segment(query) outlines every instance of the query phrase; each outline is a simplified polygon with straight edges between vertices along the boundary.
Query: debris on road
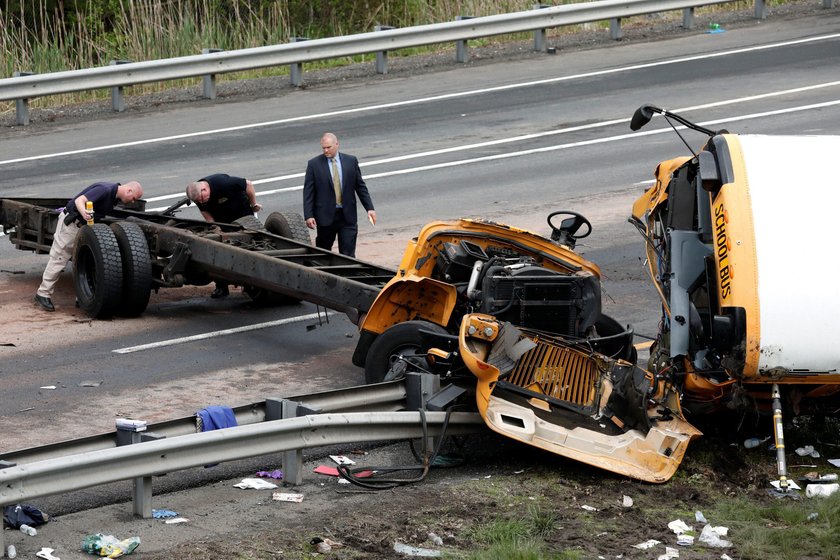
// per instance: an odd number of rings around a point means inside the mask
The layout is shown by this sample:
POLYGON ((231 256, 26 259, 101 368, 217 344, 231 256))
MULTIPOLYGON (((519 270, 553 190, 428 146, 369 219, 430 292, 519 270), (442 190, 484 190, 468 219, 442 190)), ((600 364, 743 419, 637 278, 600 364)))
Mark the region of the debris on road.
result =
POLYGON ((177 517, 178 515, 176 511, 162 509, 162 510, 153 509, 152 514, 153 518, 158 519, 163 519, 177 517))
POLYGON ((283 473, 280 469, 276 469, 271 471, 259 471, 255 473, 255 476, 262 478, 283 479, 283 473))
POLYGON ((120 540, 112 535, 106 535, 98 532, 97 534, 87 535, 83 540, 81 544, 82 550, 89 554, 114 558, 130 554, 141 544, 140 538, 135 536, 120 540))
POLYGON ((243 489, 255 489, 259 490, 264 489, 270 489, 277 488, 276 484, 263 480, 259 478, 244 478, 238 483, 232 486, 243 489))
POLYGON ((441 552, 437 550, 417 547, 410 546, 399 542, 395 542, 393 547, 394 551, 405 556, 420 557, 441 557, 441 552))
POLYGON ((272 494, 272 499, 276 501, 288 502, 297 503, 301 503, 304 498, 304 494, 294 493, 284 493, 276 492, 272 494))

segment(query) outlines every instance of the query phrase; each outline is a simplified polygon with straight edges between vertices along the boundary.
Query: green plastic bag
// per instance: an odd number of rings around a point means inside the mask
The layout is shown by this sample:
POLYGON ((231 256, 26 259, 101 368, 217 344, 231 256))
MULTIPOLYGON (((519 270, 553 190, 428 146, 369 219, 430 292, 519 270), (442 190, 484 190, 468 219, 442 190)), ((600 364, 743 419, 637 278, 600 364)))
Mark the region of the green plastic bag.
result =
POLYGON ((115 558, 132 553, 140 544, 140 538, 136 537, 120 540, 113 536, 96 533, 98 534, 88 535, 82 540, 82 550, 87 553, 109 558, 115 558))

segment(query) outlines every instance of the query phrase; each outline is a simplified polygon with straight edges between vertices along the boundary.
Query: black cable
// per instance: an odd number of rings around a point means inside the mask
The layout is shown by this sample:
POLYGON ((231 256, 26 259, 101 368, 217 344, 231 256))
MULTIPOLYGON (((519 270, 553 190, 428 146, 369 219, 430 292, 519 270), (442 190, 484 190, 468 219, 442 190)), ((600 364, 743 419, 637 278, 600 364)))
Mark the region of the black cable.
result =
POLYGON ((440 451, 450 419, 452 413, 455 407, 451 407, 447 410, 441 430, 440 438, 437 445, 429 456, 427 447, 428 429, 425 410, 419 409, 422 427, 422 457, 418 457, 413 448, 412 451, 420 462, 419 464, 393 467, 351 467, 347 465, 338 465, 337 470, 340 476, 351 483, 363 488, 374 490, 386 490, 423 481, 427 476, 431 466, 440 451), (375 474, 364 478, 357 477, 358 472, 373 471, 386 474, 421 470, 419 475, 413 478, 374 478, 375 474))

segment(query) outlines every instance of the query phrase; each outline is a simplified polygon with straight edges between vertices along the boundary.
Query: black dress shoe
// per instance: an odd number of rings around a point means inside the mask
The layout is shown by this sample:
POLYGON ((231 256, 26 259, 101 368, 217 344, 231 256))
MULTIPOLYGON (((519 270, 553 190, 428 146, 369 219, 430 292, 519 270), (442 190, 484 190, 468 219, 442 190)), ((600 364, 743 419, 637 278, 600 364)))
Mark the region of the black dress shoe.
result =
POLYGON ((36 303, 45 310, 49 312, 54 312, 55 308, 51 300, 51 298, 42 296, 36 294, 34 298, 36 303))
POLYGON ((229 288, 226 286, 217 286, 215 290, 212 292, 210 297, 213 299, 218 299, 226 297, 229 295, 229 288))

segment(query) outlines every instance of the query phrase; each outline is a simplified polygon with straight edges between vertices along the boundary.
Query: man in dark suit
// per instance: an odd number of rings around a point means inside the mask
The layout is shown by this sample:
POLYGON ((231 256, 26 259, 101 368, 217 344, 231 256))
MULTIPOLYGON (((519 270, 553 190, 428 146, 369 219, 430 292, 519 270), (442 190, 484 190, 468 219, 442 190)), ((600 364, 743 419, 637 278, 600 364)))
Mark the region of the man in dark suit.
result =
POLYGON ((356 195, 367 212, 368 221, 375 225, 376 215, 372 201, 355 156, 343 153, 339 154, 339 142, 334 133, 325 133, 320 140, 322 154, 308 161, 305 177, 303 193, 303 208, 307 226, 311 229, 317 229, 316 246, 325 249, 331 250, 337 236, 339 252, 344 255, 355 257, 355 249, 358 229, 356 195))

